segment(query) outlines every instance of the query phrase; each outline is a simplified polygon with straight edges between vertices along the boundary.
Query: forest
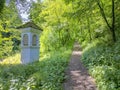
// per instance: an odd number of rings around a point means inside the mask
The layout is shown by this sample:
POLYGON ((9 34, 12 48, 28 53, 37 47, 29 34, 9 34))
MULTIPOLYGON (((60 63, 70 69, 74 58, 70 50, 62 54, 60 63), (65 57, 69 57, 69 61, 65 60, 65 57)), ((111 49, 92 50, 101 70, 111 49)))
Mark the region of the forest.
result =
POLYGON ((85 66, 88 70, 90 74, 95 80, 98 90, 120 90, 120 1, 118 0, 0 0, 0 90, 64 90, 62 85, 66 78, 64 73, 66 68, 68 65, 69 61, 72 51, 74 43, 77 42, 79 43, 82 49, 82 55, 81 59, 85 66), (43 29, 43 31, 39 38, 40 38, 40 61, 25 65, 20 64, 21 40, 21 32, 15 28, 28 21, 33 21, 37 25, 43 29), (21 14, 28 14, 27 19, 21 14))

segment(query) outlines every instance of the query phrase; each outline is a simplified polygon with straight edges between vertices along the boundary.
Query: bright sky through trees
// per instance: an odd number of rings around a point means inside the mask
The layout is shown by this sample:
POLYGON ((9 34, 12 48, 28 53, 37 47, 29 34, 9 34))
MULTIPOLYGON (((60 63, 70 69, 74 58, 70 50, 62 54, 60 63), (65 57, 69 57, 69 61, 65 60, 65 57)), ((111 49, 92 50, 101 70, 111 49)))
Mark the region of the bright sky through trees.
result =
MULTIPOLYGON (((22 20, 23 24, 24 23, 29 21, 29 14, 30 16, 29 11, 32 4, 32 2, 38 3, 37 2, 37 0, 25 0, 27 1, 23 3, 21 0, 16 0, 16 6, 18 10, 19 15, 22 20)), ((6 0, 6 6, 8 6, 10 2, 10 0, 6 0)))

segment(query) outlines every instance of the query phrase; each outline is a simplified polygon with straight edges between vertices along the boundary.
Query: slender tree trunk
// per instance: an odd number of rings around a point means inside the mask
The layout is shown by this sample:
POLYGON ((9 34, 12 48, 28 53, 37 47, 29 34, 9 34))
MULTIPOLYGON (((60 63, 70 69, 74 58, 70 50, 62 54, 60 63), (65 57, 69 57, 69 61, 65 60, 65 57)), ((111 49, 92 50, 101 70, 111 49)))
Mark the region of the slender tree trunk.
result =
POLYGON ((105 22, 110 30, 111 30, 111 26, 108 22, 106 15, 102 6, 101 5, 99 0, 97 2, 97 4, 100 10, 100 12, 105 22))
MULTIPOLYGON (((59 16, 56 11, 56 10, 55 8, 55 13, 57 17, 58 21, 57 19, 59 26, 61 22, 59 16)), ((59 34, 59 47, 61 44, 61 39, 60 35, 61 31, 60 28, 58 32, 59 34)))
POLYGON ((115 11, 114 4, 115 6, 114 0, 112 0, 112 25, 109 24, 106 16, 103 8, 100 4, 100 1, 98 0, 97 3, 98 6, 100 10, 100 12, 108 27, 112 34, 113 41, 116 42, 116 38, 115 29, 115 12, 114 9, 115 11))
POLYGON ((91 34, 90 23, 89 17, 87 19, 88 27, 89 37, 91 43, 92 37, 91 39, 91 34))
POLYGON ((115 29, 115 13, 114 9, 115 11, 114 4, 114 0, 112 0, 112 31, 111 29, 112 33, 113 41, 116 42, 116 38, 115 29))
POLYGON ((60 28, 59 30, 59 46, 61 45, 61 41, 60 32, 60 28))

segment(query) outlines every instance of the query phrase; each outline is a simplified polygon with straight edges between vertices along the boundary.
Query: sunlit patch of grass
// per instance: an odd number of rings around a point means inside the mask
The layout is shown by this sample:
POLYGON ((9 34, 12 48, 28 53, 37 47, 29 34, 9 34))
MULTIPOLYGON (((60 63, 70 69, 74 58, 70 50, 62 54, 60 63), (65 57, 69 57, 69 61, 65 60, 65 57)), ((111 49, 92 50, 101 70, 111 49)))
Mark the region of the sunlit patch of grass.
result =
POLYGON ((0 64, 20 64, 22 62, 20 60, 21 56, 20 58, 20 53, 18 53, 13 56, 11 56, 7 58, 0 62, 0 64))

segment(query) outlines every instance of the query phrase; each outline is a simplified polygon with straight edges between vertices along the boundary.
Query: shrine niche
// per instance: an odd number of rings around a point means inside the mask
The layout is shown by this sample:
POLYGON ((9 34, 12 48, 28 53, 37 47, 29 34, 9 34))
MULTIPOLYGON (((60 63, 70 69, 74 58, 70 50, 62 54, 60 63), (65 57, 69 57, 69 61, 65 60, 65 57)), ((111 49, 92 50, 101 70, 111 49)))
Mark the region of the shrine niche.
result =
POLYGON ((28 36, 29 35, 25 34, 23 36, 23 44, 24 46, 28 46, 28 36))
POLYGON ((33 35, 32 40, 32 46, 37 46, 37 35, 33 35))
POLYGON ((39 43, 40 43, 39 40, 40 35, 42 31, 42 29, 37 26, 37 25, 32 22, 28 22, 16 28, 21 30, 21 38, 22 36, 21 41, 21 63, 24 64, 31 63, 35 61, 39 61, 40 51, 39 53, 40 48, 39 43))

